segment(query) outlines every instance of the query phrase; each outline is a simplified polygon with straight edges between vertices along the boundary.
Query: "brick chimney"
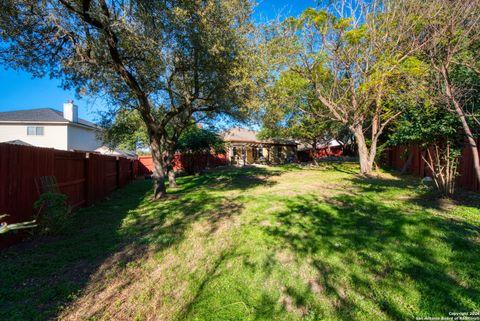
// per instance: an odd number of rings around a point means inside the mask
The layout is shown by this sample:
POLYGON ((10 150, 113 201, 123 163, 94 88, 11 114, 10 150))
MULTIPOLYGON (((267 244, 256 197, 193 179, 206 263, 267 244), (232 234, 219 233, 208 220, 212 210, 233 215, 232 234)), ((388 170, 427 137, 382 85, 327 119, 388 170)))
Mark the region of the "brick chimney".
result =
POLYGON ((70 98, 63 106, 63 117, 72 122, 78 122, 78 107, 75 105, 74 105, 72 100, 70 98))

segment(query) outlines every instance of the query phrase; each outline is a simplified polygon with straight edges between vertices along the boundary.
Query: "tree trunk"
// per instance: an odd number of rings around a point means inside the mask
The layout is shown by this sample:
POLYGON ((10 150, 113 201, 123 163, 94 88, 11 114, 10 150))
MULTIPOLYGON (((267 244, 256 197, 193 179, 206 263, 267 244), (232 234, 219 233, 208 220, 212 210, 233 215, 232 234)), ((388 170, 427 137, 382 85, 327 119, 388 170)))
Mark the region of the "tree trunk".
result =
POLYGON ((469 125, 466 120, 466 118, 463 111, 456 100, 453 100, 454 102, 455 109, 460 120, 462 124, 463 129, 467 137, 468 144, 472 153, 474 169, 476 177, 480 184, 480 159, 478 150, 478 146, 469 125))
POLYGON ((165 168, 167 169, 167 173, 169 185, 170 188, 177 188, 178 186, 176 182, 176 177, 174 169, 174 166, 175 152, 172 146, 168 146, 170 147, 165 150, 163 159, 165 168))
POLYGON ((312 143, 312 160, 313 164, 318 165, 318 160, 316 156, 316 154, 317 148, 316 150, 317 144, 316 140, 315 139, 312 143))
POLYGON ((156 142, 152 142, 151 145, 152 154, 152 158, 154 166, 152 177, 154 190, 154 199, 159 199, 163 198, 166 194, 165 179, 165 167, 163 163, 161 152, 159 146, 156 142))
POLYGON ((177 188, 178 186, 176 181, 176 177, 175 172, 173 168, 173 167, 168 171, 168 175, 169 187, 172 188, 177 188))
POLYGON ((154 193, 154 199, 159 199, 163 198, 166 194, 166 190, 164 180, 165 182, 165 175, 162 168, 157 168, 156 164, 155 167, 152 177, 153 181, 154 193))
POLYGON ((446 93, 449 98, 453 104, 456 112, 462 124, 463 129, 467 137, 467 139, 472 155, 475 174, 478 181, 480 184, 480 159, 477 144, 469 125, 467 121, 463 110, 459 103, 455 97, 451 86, 448 71, 446 66, 442 66, 442 73, 444 80, 446 93))
POLYGON ((366 175, 370 174, 372 170, 373 163, 370 159, 368 147, 367 148, 365 137, 363 131, 362 125, 357 125, 351 128, 353 134, 354 134, 356 141, 358 152, 359 157, 360 169, 361 174, 366 175))
POLYGON ((409 150, 408 158, 407 159, 400 173, 402 175, 404 175, 408 170, 410 168, 413 161, 413 158, 414 154, 412 150, 409 150))

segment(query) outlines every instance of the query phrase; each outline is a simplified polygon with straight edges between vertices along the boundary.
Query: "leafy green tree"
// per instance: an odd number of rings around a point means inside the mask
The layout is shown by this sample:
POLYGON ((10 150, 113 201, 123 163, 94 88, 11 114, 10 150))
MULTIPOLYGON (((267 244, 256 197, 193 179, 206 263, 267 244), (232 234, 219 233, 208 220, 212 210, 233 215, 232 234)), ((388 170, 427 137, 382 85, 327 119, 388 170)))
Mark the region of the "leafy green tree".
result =
POLYGON ((182 134, 176 146, 176 150, 182 153, 201 154, 213 152, 218 153, 225 153, 225 142, 218 133, 211 129, 207 129, 200 127, 196 124, 191 124, 182 134))
MULTIPOLYGON (((216 153, 225 153, 225 142, 220 135, 213 130, 199 127, 197 124, 192 124, 182 133, 176 146, 177 151, 184 155, 188 155, 192 156, 209 154, 213 152, 216 153)), ((194 165, 193 171, 195 171, 195 167, 194 165)))
POLYGON ((315 150, 318 143, 327 143, 333 139, 335 139, 341 143, 346 143, 349 139, 345 134, 344 126, 336 120, 326 117, 327 113, 326 109, 318 100, 315 96, 313 88, 309 82, 301 77, 298 73, 287 71, 281 74, 279 78, 269 90, 267 95, 268 99, 262 117, 262 122, 263 126, 260 132, 260 137, 271 138, 285 138, 294 139, 310 145, 315 150))
POLYGON ((117 148, 133 151, 140 149, 148 148, 149 144, 148 145, 149 140, 147 131, 144 123, 139 113, 135 110, 131 111, 125 110, 121 110, 114 116, 107 114, 108 115, 103 115, 100 124, 103 129, 101 133, 101 139, 108 147, 117 148))
POLYGON ((121 1, 91 0, 5 0, 0 3, 0 37, 3 41, 0 47, 0 61, 4 65, 29 71, 36 76, 48 76, 62 79, 64 87, 77 88, 79 95, 101 95, 109 99, 114 115, 123 110, 137 110, 148 134, 148 143, 151 149, 154 162, 154 196, 159 199, 166 193, 164 181, 180 131, 168 129, 186 126, 193 117, 215 117, 219 115, 240 116, 253 89, 249 70, 255 66, 249 60, 251 48, 247 36, 252 28, 249 19, 251 8, 249 0, 176 0, 154 1, 135 0, 121 1))
POLYGON ((480 183, 480 157, 478 151, 478 146, 475 139, 475 128, 471 126, 474 120, 478 121, 479 107, 479 92, 480 88, 478 78, 480 74, 480 1, 476 0, 469 1, 457 0, 433 0, 431 1, 407 1, 411 12, 424 12, 424 17, 420 19, 417 16, 415 29, 410 30, 410 34, 420 35, 426 39, 425 44, 419 48, 419 53, 429 63, 430 69, 437 75, 435 84, 439 89, 438 94, 446 100, 444 106, 458 117, 472 154, 475 173, 480 183))
POLYGON ((401 114, 396 108, 395 101, 400 101, 409 95, 411 88, 421 85, 415 78, 425 69, 424 63, 410 54, 421 45, 420 37, 407 37, 405 31, 413 25, 409 13, 396 14, 403 11, 394 8, 405 8, 402 1, 336 1, 327 4, 320 10, 312 8, 306 10, 300 17, 285 19, 278 30, 274 30, 271 43, 279 51, 276 60, 279 70, 288 70, 298 73, 313 89, 316 99, 327 109, 325 115, 346 126, 354 136, 358 151, 361 173, 366 174, 371 172, 376 156, 378 142, 387 125, 401 114))
POLYGON ((450 195, 454 193, 455 183, 455 179, 458 173, 457 167, 463 144, 463 136, 460 130, 461 125, 457 117, 452 113, 448 112, 445 108, 431 105, 421 106, 413 105, 406 105, 402 118, 395 123, 394 130, 390 136, 388 143, 393 146, 404 145, 415 145, 423 148, 422 158, 432 173, 434 182, 439 190, 445 195, 450 195))

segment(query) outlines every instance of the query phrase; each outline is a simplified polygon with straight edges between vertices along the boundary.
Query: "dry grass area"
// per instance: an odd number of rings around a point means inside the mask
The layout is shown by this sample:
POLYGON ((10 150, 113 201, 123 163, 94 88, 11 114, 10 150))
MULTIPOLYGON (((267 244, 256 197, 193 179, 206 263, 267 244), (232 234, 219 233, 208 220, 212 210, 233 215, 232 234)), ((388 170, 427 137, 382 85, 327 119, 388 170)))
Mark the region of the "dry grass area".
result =
POLYGON ((327 164, 315 168, 294 167, 229 169, 211 172, 201 176, 180 178, 180 188, 169 191, 175 196, 159 203, 151 199, 150 181, 138 182, 119 191, 107 202, 78 212, 70 230, 56 237, 35 240, 0 252, 3 267, 0 271, 0 320, 41 320, 50 319, 73 320, 401 320, 424 316, 447 316, 450 311, 480 311, 480 215, 478 195, 463 193, 455 200, 440 200, 431 188, 419 185, 418 178, 400 177, 384 172, 368 179, 357 176, 356 164, 327 164))

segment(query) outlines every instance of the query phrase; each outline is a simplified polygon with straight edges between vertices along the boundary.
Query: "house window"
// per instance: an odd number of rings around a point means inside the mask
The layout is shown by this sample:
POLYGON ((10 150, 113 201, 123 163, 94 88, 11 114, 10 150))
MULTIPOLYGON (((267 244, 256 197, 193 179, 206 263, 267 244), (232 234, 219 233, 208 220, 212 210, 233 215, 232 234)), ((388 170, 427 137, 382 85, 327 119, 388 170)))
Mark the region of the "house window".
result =
POLYGON ((31 126, 27 126, 27 135, 30 136, 43 136, 44 134, 44 127, 31 126))
POLYGON ((279 159, 281 159, 283 155, 282 154, 282 146, 276 146, 276 157, 279 159))
POLYGON ((253 150, 254 159, 256 160, 257 159, 263 157, 263 148, 261 147, 255 147, 253 150))

